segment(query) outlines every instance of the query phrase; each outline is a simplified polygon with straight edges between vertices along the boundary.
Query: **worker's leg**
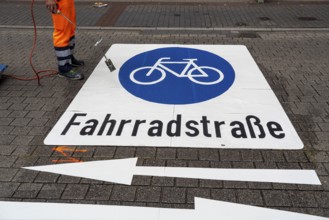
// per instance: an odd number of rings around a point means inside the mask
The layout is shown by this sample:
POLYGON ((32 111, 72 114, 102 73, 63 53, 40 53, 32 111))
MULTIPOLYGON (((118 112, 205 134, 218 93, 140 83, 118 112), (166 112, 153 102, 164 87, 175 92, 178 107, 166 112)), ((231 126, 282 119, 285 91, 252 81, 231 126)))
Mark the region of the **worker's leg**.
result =
POLYGON ((75 67, 84 66, 84 61, 76 59, 74 55, 75 41, 75 36, 73 35, 70 39, 69 46, 70 44, 71 58, 71 65, 75 67))
POLYGON ((84 61, 80 60, 78 60, 74 57, 75 39, 76 20, 76 18, 75 5, 73 4, 70 16, 70 18, 69 18, 75 25, 73 29, 71 29, 70 38, 69 44, 71 52, 71 62, 72 66, 79 67, 77 66, 82 66, 84 65, 84 61))
POLYGON ((54 43, 55 51, 57 58, 60 75, 70 78, 75 79, 82 79, 83 75, 73 70, 72 63, 71 59, 72 57, 70 46, 70 42, 72 35, 75 30, 75 26, 72 24, 64 17, 65 15, 70 20, 74 18, 72 22, 75 22, 74 0, 61 0, 58 2, 58 6, 63 16, 60 14, 53 14, 52 16, 54 27, 53 39, 54 43))

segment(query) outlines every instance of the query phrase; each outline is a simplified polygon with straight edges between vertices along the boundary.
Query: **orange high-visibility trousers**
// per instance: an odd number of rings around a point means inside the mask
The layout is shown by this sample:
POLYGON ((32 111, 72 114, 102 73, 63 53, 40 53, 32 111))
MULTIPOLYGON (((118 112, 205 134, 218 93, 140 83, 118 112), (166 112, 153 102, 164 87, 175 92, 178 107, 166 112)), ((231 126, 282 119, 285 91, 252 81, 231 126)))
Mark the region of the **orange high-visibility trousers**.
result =
POLYGON ((76 14, 75 9, 74 0, 59 0, 57 3, 59 9, 64 16, 60 14, 52 14, 52 18, 54 27, 53 38, 53 42, 55 47, 64 47, 69 46, 70 40, 75 34, 76 22, 76 14), (65 17, 66 17, 71 21, 75 24, 74 25, 69 22, 65 17))
POLYGON ((61 67, 71 64, 71 60, 73 55, 73 51, 75 46, 75 39, 74 34, 75 36, 76 22, 76 14, 75 9, 74 0, 58 0, 57 3, 61 14, 52 14, 52 18, 54 27, 53 38, 53 42, 57 59, 58 61, 58 65, 61 67))

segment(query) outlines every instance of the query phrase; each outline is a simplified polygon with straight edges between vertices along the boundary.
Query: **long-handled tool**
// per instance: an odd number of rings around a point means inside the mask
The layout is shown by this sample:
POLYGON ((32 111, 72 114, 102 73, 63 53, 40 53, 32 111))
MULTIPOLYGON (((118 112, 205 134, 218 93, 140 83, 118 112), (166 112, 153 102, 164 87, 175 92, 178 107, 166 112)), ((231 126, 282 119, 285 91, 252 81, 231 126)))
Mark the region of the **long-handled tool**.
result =
MULTIPOLYGON (((116 69, 112 61, 106 57, 105 53, 103 56, 105 58, 105 62, 111 72, 115 70, 116 69)), ((73 23, 70 19, 63 14, 60 9, 59 10, 58 8, 56 13, 61 15, 62 16, 71 24, 76 28, 78 29, 77 25, 73 23)), ((103 39, 102 38, 96 42, 94 46, 97 47, 103 39)))

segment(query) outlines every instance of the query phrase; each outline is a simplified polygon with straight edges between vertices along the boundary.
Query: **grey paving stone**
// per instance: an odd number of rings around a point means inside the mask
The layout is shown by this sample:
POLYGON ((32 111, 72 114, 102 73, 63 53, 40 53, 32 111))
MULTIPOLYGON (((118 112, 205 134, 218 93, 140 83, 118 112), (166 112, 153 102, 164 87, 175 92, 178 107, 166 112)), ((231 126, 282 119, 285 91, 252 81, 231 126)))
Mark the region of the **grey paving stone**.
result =
POLYGON ((198 181, 200 182, 199 185, 201 188, 214 188, 212 189, 219 188, 223 188, 223 181, 214 180, 210 180, 202 179, 198 181))
POLYGON ((320 128, 322 131, 327 132, 329 131, 329 123, 317 123, 317 124, 320 128))
POLYGON ((114 158, 118 159, 123 158, 130 158, 135 157, 136 148, 130 147, 117 147, 117 149, 115 153, 114 158))
POLYGON ((209 168, 210 166, 210 161, 205 161, 193 160, 188 162, 188 167, 204 168, 209 168))
POLYGON ((320 128, 317 123, 299 123, 299 127, 301 128, 301 131, 320 131, 320 128))
POLYGON ((65 184, 43 184, 43 185, 38 195, 38 198, 41 199, 48 199, 46 200, 53 199, 60 199, 61 196, 64 191, 64 190, 66 186, 65 184))
POLYGON ((6 135, 0 134, 0 144, 3 145, 7 145, 11 144, 13 140, 14 140, 16 136, 14 135, 6 135))
POLYGON ((53 152, 53 147, 49 146, 37 146, 33 152, 32 155, 35 156, 51 156, 53 152))
POLYGON ((36 157, 32 157, 22 156, 20 157, 16 160, 16 161, 14 165, 14 167, 20 168, 22 167, 26 167, 35 165, 37 161, 40 158, 36 157))
POLYGON ((238 169, 244 168, 247 169, 254 169, 255 167, 254 163, 252 162, 232 162, 232 167, 238 169))
POLYGON ((194 203, 196 197, 207 199, 211 199, 211 191, 210 189, 194 188, 188 188, 187 191, 187 203, 195 204, 194 203))
POLYGON ((87 200, 109 200, 112 190, 113 186, 109 185, 93 185, 95 184, 91 185, 87 194, 86 197, 87 200))
POLYGON ((186 160, 179 160, 175 159, 177 160, 168 160, 166 164, 168 168, 169 167, 187 167, 188 165, 188 161, 186 160))
POLYGON ((295 151, 291 152, 284 152, 284 155, 287 161, 290 162, 308 162, 308 158, 306 156, 304 152, 300 151, 295 151))
POLYGON ((212 199, 217 200, 223 201, 232 202, 236 203, 237 201, 236 191, 231 189, 211 189, 211 195, 212 199))
POLYGON ((35 145, 38 146, 45 144, 43 142, 45 137, 44 136, 36 135, 35 136, 31 136, 32 140, 28 143, 28 145, 35 146, 35 145))
POLYGON ((264 204, 262 194, 260 190, 238 190, 237 193, 238 202, 244 204, 246 204, 258 206, 263 206, 264 204))
POLYGON ((16 136, 20 135, 24 136, 22 135, 28 135, 28 134, 31 129, 32 128, 24 127, 14 127, 14 129, 9 133, 12 135, 16 135, 16 136))
POLYGON ((2 182, 0 182, 0 198, 8 198, 12 197, 12 196, 18 187, 19 185, 19 183, 2 182))
POLYGON ((6 109, 10 110, 12 110, 8 108, 14 104, 8 102, 6 103, 0 103, 0 110, 8 110, 6 109))
POLYGON ((28 135, 35 136, 45 136, 47 133, 48 135, 48 133, 50 129, 50 127, 46 126, 41 126, 43 127, 39 126, 41 127, 32 127, 28 134, 28 135))
POLYGON ((274 207, 285 207, 283 206, 290 207, 292 204, 291 199, 286 191, 278 190, 263 190, 262 192, 264 200, 266 205, 274 207))
POLYGON ((241 160, 241 155, 239 151, 233 150, 220 150, 220 160, 223 161, 241 161, 242 159, 241 160))
POLYGON ((29 110, 27 115, 25 116, 28 118, 40 118, 44 117, 45 113, 44 111, 33 110, 29 110))
POLYGON ((0 168, 0 174, 1 172, 0 178, 0 182, 10 182, 14 177, 18 171, 18 169, 8 168, 0 168))
POLYGON ((9 110, 17 111, 21 111, 25 109, 27 105, 28 104, 20 103, 15 103, 11 105, 8 109, 9 110))
POLYGON ((17 190, 13 196, 15 198, 36 198, 39 192, 42 187, 42 184, 30 183, 22 183, 17 190))
POLYGON ((289 192, 289 195, 294 206, 297 207, 318 207, 318 205, 314 195, 313 196, 312 192, 304 191, 300 191, 302 192, 296 191, 298 192, 289 192))
POLYGON ((40 156, 38 156, 38 158, 34 165, 36 166, 49 165, 51 163, 56 163, 58 162, 58 158, 54 157, 40 156))
POLYGON ((4 155, 8 156, 12 154, 12 153, 15 149, 17 147, 13 146, 7 145, 2 145, 0 148, 0 155, 4 155))
POLYGON ((24 182, 29 183, 33 182, 36 177, 38 173, 38 172, 30 170, 24 169, 20 169, 17 173, 13 179, 13 182, 17 182, 19 183, 24 182))
POLYGON ((262 156, 262 154, 260 150, 245 150, 241 151, 242 160, 245 161, 249 161, 253 162, 258 161, 262 161, 264 160, 262 156))
POLYGON ((315 196, 316 200, 320 207, 327 208, 329 207, 329 192, 319 192, 315 193, 315 196))
POLYGON ((317 142, 312 142, 312 146, 313 146, 315 150, 324 151, 326 151, 327 150, 329 146, 329 142, 325 141, 315 141, 317 142))
POLYGON ((301 169, 300 164, 296 162, 294 163, 277 163, 279 169, 301 169))
POLYGON ((211 162, 210 165, 211 168, 232 168, 232 163, 230 162, 211 162))
POLYGON ((151 185, 152 177, 150 176, 134 176, 133 178, 132 185, 137 186, 147 186, 151 185))
POLYGON ((138 187, 136 193, 136 201, 141 202, 160 202, 161 194, 161 188, 159 187, 138 187))
POLYGON ((174 186, 175 182, 175 179, 170 177, 152 177, 152 185, 155 186, 174 186))
POLYGON ((39 183, 53 183, 57 182, 57 181, 60 176, 59 174, 48 173, 44 172, 39 172, 34 182, 39 183))
POLYGON ((16 145, 25 145, 25 146, 30 144, 32 140, 33 140, 35 136, 21 135, 23 136, 16 136, 12 142, 11 144, 16 145))
POLYGON ((180 187, 198 187, 199 183, 197 179, 180 178, 179 178, 178 179, 177 177, 175 186, 180 187))
POLYGON ((224 181, 223 183, 223 187, 225 188, 229 188, 244 189, 248 188, 248 186, 247 182, 239 181, 224 181))
POLYGON ((25 110, 30 111, 39 111, 43 108, 44 104, 45 103, 30 103, 26 106, 25 110))
POLYGON ((154 158, 156 154, 156 148, 144 147, 146 148, 142 147, 138 147, 136 150, 136 157, 149 158, 154 158))
POLYGON ((35 119, 37 118, 33 118, 29 123, 28 126, 33 126, 31 127, 38 126, 43 126, 47 124, 45 123, 47 123, 49 119, 41 118, 35 119))
POLYGON ((166 164, 166 160, 160 159, 147 159, 143 160, 143 166, 159 166, 164 167, 166 164))
POLYGON ((309 160, 313 161, 322 162, 328 163, 329 161, 329 154, 327 152, 321 151, 319 152, 308 152, 309 154, 307 155, 309 159, 309 160))
POLYGON ((299 187, 295 184, 288 184, 276 183, 272 183, 273 187, 273 189, 282 190, 297 190, 298 188, 299 187))
POLYGON ((84 199, 86 195, 89 188, 89 186, 84 184, 67 184, 67 185, 61 197, 63 199, 74 199, 72 200, 84 199))
POLYGON ((98 180, 88 179, 82 178, 80 181, 81 184, 104 184, 104 182, 98 180))
POLYGON ((17 159, 17 157, 15 156, 0 156, 0 167, 10 167, 14 164, 17 159))
POLYGON ((323 188, 327 191, 329 191, 329 183, 328 185, 329 181, 329 176, 319 176, 319 178, 322 184, 323 188))
POLYGON ((165 187, 162 189, 162 193, 161 202, 166 203, 186 203, 186 189, 182 188, 177 188, 169 187, 171 188, 165 187))
POLYGON ((256 182, 248 182, 248 188, 251 189, 273 189, 272 183, 268 183, 256 182))
POLYGON ((81 178, 77 177, 70 176, 64 175, 60 175, 57 181, 57 183, 79 183, 81 180, 81 178))
POLYGON ((9 126, 7 125, 11 124, 11 122, 15 119, 13 118, 0 118, 0 125, 3 126, 9 126))
POLYGON ((158 148, 156 154, 157 158, 166 159, 176 159, 176 149, 170 148, 158 148))
POLYGON ((195 149, 177 149, 177 159, 181 159, 196 160, 198 159, 198 151, 195 149))
POLYGON ((268 150, 266 151, 262 151, 263 156, 265 161, 271 161, 280 162, 284 162, 285 160, 285 158, 282 151, 274 151, 268 150))
POLYGON ((219 154, 218 150, 209 149, 205 150, 206 149, 202 149, 200 150, 199 151, 199 158, 200 160, 213 161, 219 161, 219 154))
POLYGON ((136 193, 136 187, 123 186, 115 185, 112 190, 112 193, 110 199, 116 201, 135 201, 136 193))
POLYGON ((20 118, 25 117, 28 113, 28 111, 24 110, 26 111, 11 111, 11 112, 8 117, 16 118, 20 118))

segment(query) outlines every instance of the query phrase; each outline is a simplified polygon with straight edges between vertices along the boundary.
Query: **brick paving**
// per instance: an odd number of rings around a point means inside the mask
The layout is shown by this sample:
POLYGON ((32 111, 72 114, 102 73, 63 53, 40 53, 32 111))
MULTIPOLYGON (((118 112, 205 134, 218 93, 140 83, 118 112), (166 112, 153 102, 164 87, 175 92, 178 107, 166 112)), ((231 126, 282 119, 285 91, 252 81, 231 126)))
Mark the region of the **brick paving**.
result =
MULTIPOLYGON (((246 45, 284 108, 305 145, 304 149, 291 151, 279 150, 249 150, 166 148, 145 147, 141 148, 127 147, 70 146, 65 155, 59 151, 54 151, 55 146, 45 146, 42 141, 86 81, 69 81, 55 76, 42 78, 40 87, 36 81, 22 81, 6 78, 0 79, 0 200, 83 203, 162 207, 193 208, 193 198, 197 196, 205 198, 220 200, 329 217, 329 74, 328 69, 329 33, 328 29, 318 30, 259 31, 227 30, 151 30, 142 28, 138 30, 127 29, 109 30, 82 29, 77 31, 77 57, 85 60, 87 65, 82 70, 87 79, 107 49, 114 43, 214 44, 246 45), (201 180, 194 179, 135 176, 132 185, 128 186, 74 177, 24 170, 20 167, 51 164, 58 162, 79 160, 86 161, 132 157, 139 157, 138 166, 168 166, 191 167, 238 168, 315 169, 321 181, 321 186, 269 183, 201 180), (104 39, 98 50, 93 49, 93 44, 100 38, 104 39)), ((15 25, 31 25, 27 23, 12 23, 13 19, 1 19, 1 25, 14 25, 0 28, 0 61, 10 66, 4 73, 18 75, 22 77, 34 77, 28 61, 29 53, 33 39, 33 28, 19 28, 15 25)), ((38 69, 57 68, 51 40, 52 29, 42 28, 38 30, 38 44, 34 58, 34 63, 38 69)), ((314 7, 320 11, 329 5, 311 5, 313 16, 322 19, 316 23, 298 26, 295 22, 303 23, 305 21, 285 20, 286 27, 306 27, 319 28, 328 27, 328 12, 316 13, 314 7)), ((115 26, 131 23, 124 20, 130 10, 137 10, 139 14, 143 15, 140 10, 152 10, 148 7, 160 8, 167 14, 177 6, 140 5, 128 5, 116 21, 115 26)), ((179 6, 177 13, 194 13, 193 4, 187 7, 179 6)), ((96 18, 89 21, 91 26, 97 22, 103 14, 90 14, 96 18)), ((5 3, 0 11, 11 10, 12 4, 5 3)), ((136 20, 137 26, 147 24, 149 19, 136 20)), ((230 6, 232 11, 244 9, 242 5, 230 6)), ((257 24, 250 18, 246 22, 260 28, 265 27, 257 24)), ((215 8, 204 6, 209 11, 216 12, 215 8)), ((167 16, 164 23, 173 24, 169 22, 167 16)), ((37 13, 45 13, 38 9, 37 13)), ((172 24, 168 27, 178 27, 172 24)), ((41 23, 46 26, 50 23, 41 23)), ((80 7, 89 5, 85 3, 80 7)))
MULTIPOLYGON (((272 3, 262 4, 248 3, 230 4, 219 2, 208 2, 200 3, 191 1, 190 3, 178 2, 109 2, 108 7, 102 8, 94 8, 92 2, 81 2, 77 1, 76 5, 78 25, 82 27, 145 27, 208 28, 221 28, 225 27, 238 28, 314 28, 329 28, 329 4, 325 3, 311 4, 306 3, 302 4, 280 4, 272 3)), ((4 1, 0 10, 2 17, 0 21, 0 25, 13 26, 11 25, 32 26, 32 21, 30 13, 30 6, 29 2, 8 2, 4 1), (13 13, 18 15, 13 19, 13 13)), ((34 7, 35 19, 38 26, 52 26, 51 18, 45 7, 43 2, 35 2, 34 7)))

